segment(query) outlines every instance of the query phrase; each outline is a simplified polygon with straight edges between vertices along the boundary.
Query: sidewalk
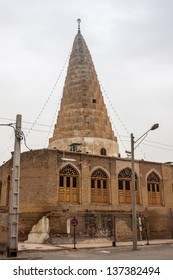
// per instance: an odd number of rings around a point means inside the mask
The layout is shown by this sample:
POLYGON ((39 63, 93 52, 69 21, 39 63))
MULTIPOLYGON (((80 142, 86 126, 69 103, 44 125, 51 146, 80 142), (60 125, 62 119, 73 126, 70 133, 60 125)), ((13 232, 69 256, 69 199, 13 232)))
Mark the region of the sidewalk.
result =
MULTIPOLYGON (((74 244, 73 243, 59 244, 53 244, 55 245, 47 244, 41 244, 29 243, 19 242, 18 245, 18 251, 29 251, 27 250, 42 251, 60 250, 67 249, 72 249, 74 248, 74 244)), ((112 247, 112 241, 108 240, 107 241, 105 240, 102 242, 96 242, 92 240, 91 242, 86 241, 82 242, 76 242, 75 247, 78 249, 97 248, 112 247)), ((169 244, 173 244, 173 239, 158 239, 154 240, 151 240, 149 241, 149 245, 154 245, 169 244)), ((127 247, 132 246, 132 241, 127 241, 129 242, 118 242, 116 243, 116 247, 127 247)), ((145 241, 138 241, 138 246, 147 246, 147 242, 145 241)))

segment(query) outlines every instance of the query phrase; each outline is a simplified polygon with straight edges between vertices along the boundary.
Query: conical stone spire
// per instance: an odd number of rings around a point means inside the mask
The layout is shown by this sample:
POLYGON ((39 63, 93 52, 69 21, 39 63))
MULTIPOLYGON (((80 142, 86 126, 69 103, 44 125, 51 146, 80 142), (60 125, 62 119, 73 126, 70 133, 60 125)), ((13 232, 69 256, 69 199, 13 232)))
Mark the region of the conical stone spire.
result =
POLYGON ((74 40, 72 51, 70 58, 64 87, 62 100, 55 127, 53 137, 49 139, 49 148, 56 148, 62 150, 80 151, 85 153, 98 154, 104 154, 110 156, 118 156, 118 147, 117 140, 112 129, 111 123, 107 113, 100 87, 90 53, 83 37, 80 31, 80 23, 78 18, 78 32, 74 40))

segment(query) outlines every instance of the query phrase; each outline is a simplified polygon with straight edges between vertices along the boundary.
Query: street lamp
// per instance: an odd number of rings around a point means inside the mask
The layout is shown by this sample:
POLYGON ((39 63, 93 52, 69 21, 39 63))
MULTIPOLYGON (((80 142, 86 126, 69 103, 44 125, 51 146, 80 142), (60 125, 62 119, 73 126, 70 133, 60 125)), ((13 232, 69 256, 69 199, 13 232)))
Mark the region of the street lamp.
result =
POLYGON ((159 126, 160 125, 156 123, 146 132, 140 137, 136 140, 134 140, 133 132, 131 135, 131 156, 132 174, 132 223, 133 241, 133 250, 137 250, 137 225, 136 208, 136 194, 135 177, 134 159, 134 151, 139 144, 144 140, 147 135, 149 131, 157 129, 159 126), (135 147, 135 145, 140 139, 140 141, 135 147))

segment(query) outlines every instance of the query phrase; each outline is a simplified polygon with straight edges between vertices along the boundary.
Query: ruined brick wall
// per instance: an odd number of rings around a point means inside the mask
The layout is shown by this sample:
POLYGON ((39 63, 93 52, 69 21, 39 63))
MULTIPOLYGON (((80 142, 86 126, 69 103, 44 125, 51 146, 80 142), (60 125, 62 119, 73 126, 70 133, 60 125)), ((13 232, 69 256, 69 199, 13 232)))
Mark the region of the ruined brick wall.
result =
POLYGON ((149 238, 152 239, 156 239, 173 238, 173 217, 171 212, 170 209, 166 208, 162 209, 158 207, 157 209, 156 207, 152 209, 146 209, 147 215, 148 228, 149 238))
MULTIPOLYGON (((83 239, 106 238, 112 240, 115 233, 117 241, 122 241, 131 240, 132 234, 132 226, 131 228, 132 222, 131 213, 106 212, 108 213, 97 211, 98 212, 92 211, 87 212, 83 212, 74 213, 61 213, 57 212, 48 215, 50 222, 50 234, 52 241, 57 239, 57 242, 61 242, 61 237, 68 237, 67 230, 67 224, 70 218, 71 221, 73 217, 77 218, 78 224, 75 229, 76 235, 79 240, 83 239), (114 220, 116 225, 116 229, 114 231, 114 220)), ((70 225, 70 232, 69 237, 73 237, 74 229, 72 225, 70 225)))

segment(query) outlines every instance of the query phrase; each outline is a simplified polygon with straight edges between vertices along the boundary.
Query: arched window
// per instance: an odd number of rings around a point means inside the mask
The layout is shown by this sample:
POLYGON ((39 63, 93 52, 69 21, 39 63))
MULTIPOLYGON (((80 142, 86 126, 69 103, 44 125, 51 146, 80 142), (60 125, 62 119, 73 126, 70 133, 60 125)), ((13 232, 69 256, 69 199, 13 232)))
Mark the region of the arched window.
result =
MULTIPOLYGON (((126 168, 122 170, 121 170, 118 175, 118 200, 120 204, 131 204, 132 202, 132 172, 130 168, 126 168)), ((136 174, 135 172, 135 177, 136 195, 136 202, 138 205, 139 201, 139 196, 138 179, 136 174)))
POLYGON ((105 148, 101 148, 100 153, 101 155, 105 155, 106 157, 107 153, 107 152, 105 148))
POLYGON ((109 195, 108 180, 108 176, 106 173, 106 172, 99 168, 100 169, 95 170, 91 175, 91 202, 94 203, 108 203, 109 201, 109 195))
POLYGON ((79 181, 79 177, 78 173, 74 167, 68 164, 60 170, 59 175, 59 200, 60 202, 79 203, 79 185, 78 187, 79 181))
POLYGON ((147 183, 148 199, 148 204, 151 205, 161 205, 161 201, 160 184, 160 179, 158 175, 154 172, 154 171, 150 173, 147 178, 147 183))

